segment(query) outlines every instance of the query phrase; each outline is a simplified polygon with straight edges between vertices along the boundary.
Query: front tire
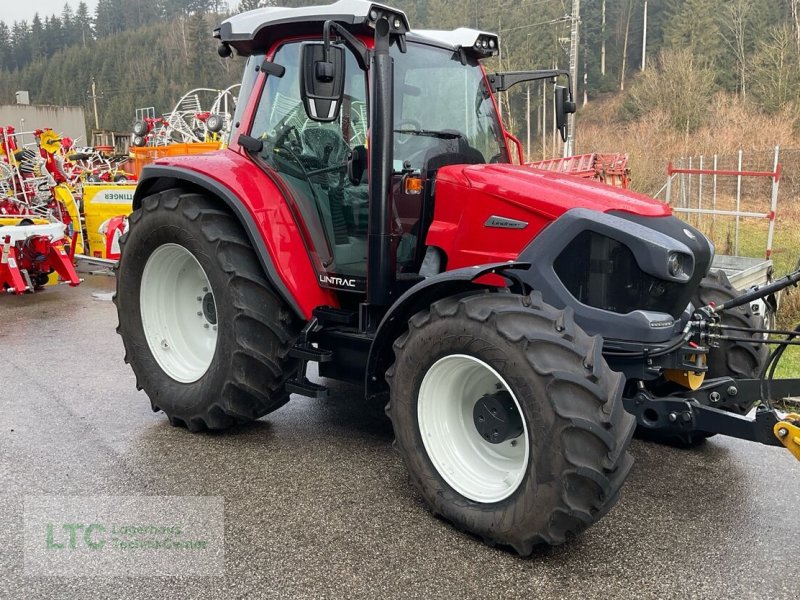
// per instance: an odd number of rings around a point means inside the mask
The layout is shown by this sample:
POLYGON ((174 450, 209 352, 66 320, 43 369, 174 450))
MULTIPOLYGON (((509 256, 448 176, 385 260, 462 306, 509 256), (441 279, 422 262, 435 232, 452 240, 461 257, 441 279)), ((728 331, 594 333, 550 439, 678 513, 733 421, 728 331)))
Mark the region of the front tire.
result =
POLYGON ((493 544, 509 545, 522 555, 529 555, 537 545, 558 545, 600 519, 615 504, 633 461, 627 450, 636 422, 624 409, 621 400, 623 376, 610 370, 602 356, 602 339, 586 335, 573 321, 571 310, 559 311, 542 302, 541 295, 523 296, 497 293, 446 298, 409 320, 409 330, 395 342, 396 362, 386 374, 391 389, 389 409, 398 447, 414 484, 434 513, 493 544), (486 429, 479 423, 482 403, 493 396, 506 404, 497 429, 486 429), (486 441, 499 430, 503 440, 486 441))
POLYGON ((227 212, 219 209, 217 203, 202 195, 175 189, 144 198, 141 207, 130 216, 130 230, 119 239, 122 250, 117 275, 117 292, 115 296, 119 320, 118 333, 122 336, 126 357, 136 376, 137 386, 148 394, 154 411, 163 410, 173 425, 182 425, 192 430, 222 429, 260 417, 279 408, 290 399, 284 385, 284 375, 294 369, 294 362, 286 357, 298 330, 294 317, 269 284, 241 225, 227 212))

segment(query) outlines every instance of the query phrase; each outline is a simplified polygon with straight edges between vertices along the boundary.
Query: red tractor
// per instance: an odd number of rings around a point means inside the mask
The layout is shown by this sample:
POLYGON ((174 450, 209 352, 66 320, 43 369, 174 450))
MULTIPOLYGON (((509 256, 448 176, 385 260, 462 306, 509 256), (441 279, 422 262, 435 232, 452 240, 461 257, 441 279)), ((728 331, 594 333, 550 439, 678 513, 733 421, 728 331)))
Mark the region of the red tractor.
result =
MULTIPOLYGON (((670 207, 638 194, 599 183, 513 164, 508 141, 518 144, 499 120, 494 94, 522 81, 563 76, 560 70, 486 74, 480 61, 498 53, 498 36, 474 30, 412 31, 402 11, 363 0, 342 0, 329 6, 258 9, 229 18, 215 32, 221 54, 248 57, 228 148, 214 154, 162 159, 144 169, 136 191, 129 231, 123 236, 116 299, 126 358, 154 408, 188 430, 221 429, 262 417, 289 401, 291 393, 324 398, 328 388, 306 377, 307 364, 318 363, 319 376, 364 384, 367 398, 387 405, 398 445, 412 480, 435 513, 490 542, 511 546, 523 556, 542 544, 559 544, 598 520, 613 506, 633 462, 627 448, 635 430, 688 444, 717 433, 793 448, 797 422, 779 417, 768 401, 800 386, 760 376, 780 353, 765 354, 760 322, 748 312, 751 299, 800 280, 800 273, 738 298, 723 278, 706 278, 715 248, 701 233, 671 215, 670 207), (756 416, 744 416, 760 400, 756 416)), ((560 126, 574 109, 569 88, 555 86, 555 105, 560 126)))

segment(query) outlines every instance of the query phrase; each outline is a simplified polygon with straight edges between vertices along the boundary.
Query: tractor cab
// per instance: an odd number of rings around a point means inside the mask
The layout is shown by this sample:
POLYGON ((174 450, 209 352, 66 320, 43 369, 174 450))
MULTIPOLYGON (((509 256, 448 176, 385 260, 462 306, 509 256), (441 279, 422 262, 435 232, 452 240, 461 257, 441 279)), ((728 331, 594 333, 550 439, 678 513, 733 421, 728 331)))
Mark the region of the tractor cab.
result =
POLYGON ((404 15, 374 3, 349 1, 305 9, 266 8, 229 19, 216 33, 225 54, 232 47, 249 58, 243 93, 254 96, 251 102, 242 102, 230 143, 236 145, 240 134, 253 141, 255 161, 281 181, 305 230, 306 240, 322 285, 344 293, 342 304, 361 301, 368 282, 370 202, 369 148, 386 144, 390 150, 375 157, 389 176, 387 208, 374 207, 381 217, 389 252, 381 252, 401 291, 427 274, 439 273, 444 268, 443 257, 428 253, 424 241, 433 216, 434 182, 437 171, 447 165, 510 162, 504 132, 481 60, 498 52, 497 36, 463 27, 454 31, 409 31, 404 15), (316 113, 305 70, 314 69, 321 61, 306 62, 305 56, 329 41, 340 62, 335 67, 340 90, 336 101, 325 105, 326 112, 316 113), (393 76, 378 99, 378 81, 368 57, 375 45, 373 30, 376 21, 386 15, 392 29, 386 37, 393 76), (392 107, 386 130, 370 131, 371 100, 392 107), (335 23, 338 30, 320 43, 324 22, 335 23), (259 69, 267 69, 267 78, 260 92, 255 85, 259 69), (296 37, 277 36, 292 20, 296 37), (341 17, 346 12, 354 14, 352 18, 341 17))
MULTIPOLYGON (((367 274, 367 245, 369 205, 368 179, 364 174, 368 143, 368 73, 360 67, 352 50, 345 53, 343 97, 338 116, 333 121, 318 122, 307 114, 301 94, 301 58, 304 41, 292 41, 278 46, 270 59, 286 69, 282 77, 269 77, 258 101, 249 135, 265 142, 255 159, 278 175, 286 184, 309 231, 310 241, 316 251, 322 284, 341 289, 363 291, 367 274)), ((430 222, 433 196, 432 181, 438 169, 447 165, 509 161, 501 125, 482 69, 476 57, 465 55, 463 63, 456 47, 421 35, 408 42, 404 52, 394 43, 390 49, 395 75, 391 171, 390 233, 397 274, 418 274, 425 255, 424 234, 430 222)))
MULTIPOLYGON (((277 183, 301 226, 305 246, 314 265, 319 285, 334 294, 337 307, 358 311, 367 329, 375 329, 389 306, 416 283, 447 270, 449 257, 473 265, 467 251, 451 257, 439 246, 431 244, 429 234, 436 219, 435 205, 442 205, 436 183, 440 170, 447 167, 512 163, 507 140, 516 142, 518 162, 522 163, 521 146, 502 126, 493 94, 521 82, 570 76, 566 71, 555 70, 487 74, 480 61, 499 53, 499 38, 493 34, 467 28, 412 31, 403 12, 363 0, 341 0, 331 5, 301 8, 267 7, 227 19, 215 32, 222 56, 238 53, 249 57, 240 102, 229 144, 233 150, 243 149, 277 183)), ((499 230, 485 247, 499 244, 497 255, 509 259, 516 257, 536 230, 490 212, 473 218, 499 230), (509 225, 520 230, 510 237, 501 230, 509 225)), ((555 114, 564 137, 567 114, 576 110, 569 88, 555 86, 555 114)), ((448 207, 464 206, 463 183, 450 180, 446 194, 448 207)), ((495 199, 480 203, 485 211, 491 211, 495 199)), ((528 188, 526 181, 515 181, 514 188, 528 188)))

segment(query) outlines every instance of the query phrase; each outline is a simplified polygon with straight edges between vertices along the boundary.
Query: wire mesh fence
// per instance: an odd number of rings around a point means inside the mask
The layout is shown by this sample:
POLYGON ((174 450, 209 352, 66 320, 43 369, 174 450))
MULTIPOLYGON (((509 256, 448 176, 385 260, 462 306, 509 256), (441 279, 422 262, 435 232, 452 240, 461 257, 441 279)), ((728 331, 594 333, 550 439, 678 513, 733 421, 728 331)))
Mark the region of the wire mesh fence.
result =
POLYGON ((669 203, 680 217, 705 233, 716 245, 718 254, 761 257, 770 256, 787 268, 794 266, 800 247, 800 212, 798 202, 800 198, 800 149, 776 149, 764 151, 741 151, 733 154, 683 157, 672 162, 666 183, 655 196, 669 203))

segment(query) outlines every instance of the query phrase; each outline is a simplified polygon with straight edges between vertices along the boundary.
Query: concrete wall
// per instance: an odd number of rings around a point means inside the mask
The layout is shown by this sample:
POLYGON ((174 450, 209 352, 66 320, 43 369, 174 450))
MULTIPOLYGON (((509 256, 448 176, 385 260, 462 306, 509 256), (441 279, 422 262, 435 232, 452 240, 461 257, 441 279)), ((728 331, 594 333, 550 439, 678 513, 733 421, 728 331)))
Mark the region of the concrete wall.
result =
MULTIPOLYGON (((13 126, 17 132, 28 132, 37 129, 51 128, 60 135, 70 137, 77 141, 79 146, 87 145, 84 110, 78 107, 23 105, 0 105, 0 127, 13 126), (25 123, 20 125, 23 118, 25 123)), ((33 142, 33 138, 26 136, 25 143, 33 142)))

